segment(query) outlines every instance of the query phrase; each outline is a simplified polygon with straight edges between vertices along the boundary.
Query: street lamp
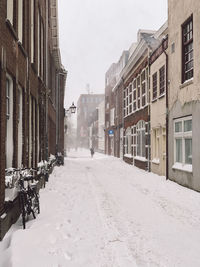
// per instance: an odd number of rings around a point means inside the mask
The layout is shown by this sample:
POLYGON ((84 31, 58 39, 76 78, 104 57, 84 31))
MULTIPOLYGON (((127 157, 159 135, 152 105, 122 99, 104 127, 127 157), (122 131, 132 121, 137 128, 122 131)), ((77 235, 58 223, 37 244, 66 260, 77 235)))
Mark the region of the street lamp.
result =
POLYGON ((76 105, 75 107, 74 102, 72 102, 72 105, 68 108, 70 109, 65 109, 65 115, 66 117, 70 115, 70 114, 74 114, 76 111, 76 105))
POLYGON ((70 124, 71 126, 71 118, 72 120, 71 114, 74 114, 76 111, 76 105, 75 107, 74 102, 72 102, 72 105, 67 109, 65 109, 65 113, 64 128, 64 134, 65 138, 64 142, 65 144, 64 155, 67 156, 67 143, 69 144, 70 142, 68 141, 69 137, 72 138, 72 130, 70 124))
POLYGON ((70 109, 71 113, 75 113, 76 111, 76 105, 75 107, 74 102, 72 102, 72 104, 69 109, 70 109))

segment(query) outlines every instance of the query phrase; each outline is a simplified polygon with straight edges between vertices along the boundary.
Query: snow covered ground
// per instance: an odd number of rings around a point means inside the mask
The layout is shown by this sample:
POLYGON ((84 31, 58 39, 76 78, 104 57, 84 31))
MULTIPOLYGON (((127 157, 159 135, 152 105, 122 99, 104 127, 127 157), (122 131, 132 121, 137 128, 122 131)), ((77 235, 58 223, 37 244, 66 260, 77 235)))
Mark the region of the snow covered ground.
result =
POLYGON ((72 151, 65 160, 65 166, 55 168, 45 189, 40 190, 41 200, 41 213, 36 220, 29 219, 26 230, 22 230, 22 224, 20 219, 11 229, 0 244, 0 267, 132 267, 136 266, 143 267, 152 267, 156 266, 169 267, 179 266, 184 267, 200 267, 200 194, 191 190, 187 189, 154 174, 143 171, 127 164, 119 159, 95 153, 94 158, 90 158, 89 151, 72 151))

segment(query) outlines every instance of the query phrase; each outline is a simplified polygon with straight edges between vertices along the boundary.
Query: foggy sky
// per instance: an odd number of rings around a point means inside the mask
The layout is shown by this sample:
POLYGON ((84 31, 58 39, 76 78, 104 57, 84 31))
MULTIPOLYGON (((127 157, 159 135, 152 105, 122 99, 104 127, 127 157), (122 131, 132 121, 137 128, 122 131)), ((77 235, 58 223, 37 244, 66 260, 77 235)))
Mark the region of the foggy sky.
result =
POLYGON ((104 93, 104 81, 105 73, 113 62, 117 62, 123 51, 128 50, 132 42, 137 41, 137 33, 138 29, 147 29, 158 30, 167 19, 167 0, 77 0, 58 0, 59 37, 62 62, 68 73, 65 96, 65 108, 69 107, 73 101, 76 103, 80 94, 87 93, 85 84, 89 83, 92 93, 104 93))

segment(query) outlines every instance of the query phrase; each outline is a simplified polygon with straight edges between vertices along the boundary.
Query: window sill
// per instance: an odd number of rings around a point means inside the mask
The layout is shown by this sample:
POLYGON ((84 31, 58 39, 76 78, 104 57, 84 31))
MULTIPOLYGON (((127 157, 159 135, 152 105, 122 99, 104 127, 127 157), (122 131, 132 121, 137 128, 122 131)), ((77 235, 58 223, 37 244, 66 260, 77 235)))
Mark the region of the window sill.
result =
POLYGON ((18 37, 14 28, 9 19, 6 19, 6 24, 10 31, 16 41, 18 40, 18 37))
POLYGON ((155 158, 152 160, 152 164, 153 162, 154 164, 159 165, 160 163, 160 159, 159 158, 155 158))
POLYGON ((128 158, 132 158, 134 157, 130 154, 124 154, 124 157, 128 158))
POLYGON ((157 98, 160 99, 162 98, 165 97, 165 93, 162 94, 157 98))
POLYGON ((137 156, 133 158, 136 160, 138 160, 143 162, 147 162, 147 159, 144 157, 137 156))
POLYGON ((178 87, 181 89, 190 85, 193 84, 193 78, 190 79, 186 81, 178 87))
POLYGON ((174 169, 187 172, 192 173, 192 165, 190 164, 186 164, 178 163, 176 162, 172 167, 172 169, 174 169))
POLYGON ((21 42, 19 41, 18 40, 18 45, 23 54, 26 59, 28 56, 21 42))
POLYGON ((142 111, 149 106, 149 103, 147 104, 144 106, 143 106, 140 108, 133 111, 127 115, 123 116, 124 119, 129 117, 130 116, 131 116, 136 113, 142 111))

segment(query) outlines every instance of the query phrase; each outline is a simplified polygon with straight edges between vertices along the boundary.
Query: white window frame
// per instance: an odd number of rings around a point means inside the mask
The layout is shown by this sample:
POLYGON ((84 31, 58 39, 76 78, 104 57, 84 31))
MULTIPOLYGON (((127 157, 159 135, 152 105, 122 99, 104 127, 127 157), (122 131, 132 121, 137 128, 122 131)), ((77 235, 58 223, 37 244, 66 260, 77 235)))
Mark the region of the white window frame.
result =
POLYGON ((137 88, 137 95, 136 93, 137 97, 137 110, 141 109, 141 98, 142 100, 141 95, 141 78, 140 74, 136 77, 137 81, 137 86, 136 84, 137 88), (140 94, 140 96, 138 96, 138 95, 138 90, 140 94), (138 105, 138 100, 140 103, 139 107, 138 105), (139 79, 139 84, 138 82, 139 79))
POLYGON ((15 1, 11 0, 7 0, 7 18, 10 22, 13 26, 13 2, 15 1))
MULTIPOLYGON (((12 77, 8 74, 6 74, 6 78, 7 82, 6 83, 6 88, 8 85, 9 91, 9 102, 8 100, 9 105, 9 116, 7 116, 6 133, 6 168, 12 167, 13 161, 14 146, 13 141, 13 81, 12 77)), ((8 110, 5 112, 7 113, 8 110)), ((7 87, 6 90, 7 91, 7 87)), ((7 96, 7 92, 6 93, 7 96)))
POLYGON ((174 164, 172 168, 174 169, 178 169, 189 172, 192 172, 192 164, 186 163, 185 154, 185 139, 190 138, 188 139, 192 139, 192 130, 190 131, 184 132, 184 122, 190 120, 192 120, 192 116, 189 116, 185 117, 177 119, 174 120, 174 164), (177 139, 181 139, 182 141, 182 162, 177 162, 176 159, 176 141, 177 139), (178 132, 175 132, 175 126, 177 122, 181 122, 182 126, 182 131, 178 132))
POLYGON ((128 96, 129 100, 128 105, 128 114, 131 114, 133 110, 132 109, 132 103, 133 101, 132 96, 133 86, 131 82, 128 87, 128 96), (131 96, 131 100, 130 102, 130 98, 131 96), (131 112, 130 110, 131 108, 131 112))
POLYGON ((34 61, 35 46, 34 45, 35 36, 34 31, 35 27, 34 22, 35 21, 34 18, 34 0, 31 0, 31 63, 35 62, 34 61))
POLYGON ((112 108, 110 111, 110 126, 114 126, 115 125, 114 120, 115 108, 112 108))
POLYGON ((23 0, 18 0, 18 37, 20 42, 22 43, 23 41, 23 0))
POLYGON ((6 115, 8 121, 10 117, 10 79, 8 78, 6 78, 6 115))
POLYGON ((123 156, 128 157, 132 157, 131 151, 132 145, 131 137, 132 137, 131 133, 131 129, 132 128, 128 127, 125 132, 125 146, 124 144, 125 150, 125 155, 123 156))
POLYGON ((132 109, 134 113, 137 109, 137 81, 135 78, 133 81, 133 85, 132 92, 133 90, 132 94, 132 98, 133 106, 132 109), (134 96, 134 91, 135 93, 135 99, 134 96), (135 110, 134 107, 134 103, 135 105, 135 110), (135 83, 135 88, 134 86, 135 83))
POLYGON ((146 96, 147 87, 146 78, 146 69, 143 69, 141 73, 141 103, 140 107, 142 108, 146 106, 147 101, 146 96), (142 80, 142 75, 144 72, 145 77, 143 81, 142 80), (145 91, 143 94, 142 90, 143 92, 143 84, 145 87, 145 91), (143 98, 145 98, 145 102, 143 106, 143 98))
POLYGON ((152 157, 153 155, 152 161, 153 163, 158 164, 160 163, 160 152, 159 154, 161 147, 161 142, 160 138, 161 134, 161 129, 159 128, 153 128, 152 131, 153 142, 152 145, 152 157))
POLYGON ((128 116, 129 112, 129 107, 128 109, 129 103, 129 89, 127 86, 126 91, 126 116, 128 116))
POLYGON ((142 161, 146 161, 146 136, 145 121, 141 120, 137 123, 136 128, 136 156, 135 158, 142 161), (140 153, 138 153, 138 136, 140 133, 140 153), (144 143, 143 145, 142 138, 143 137, 142 133, 144 131, 144 143), (145 155, 142 155, 142 148, 144 148, 145 155))

